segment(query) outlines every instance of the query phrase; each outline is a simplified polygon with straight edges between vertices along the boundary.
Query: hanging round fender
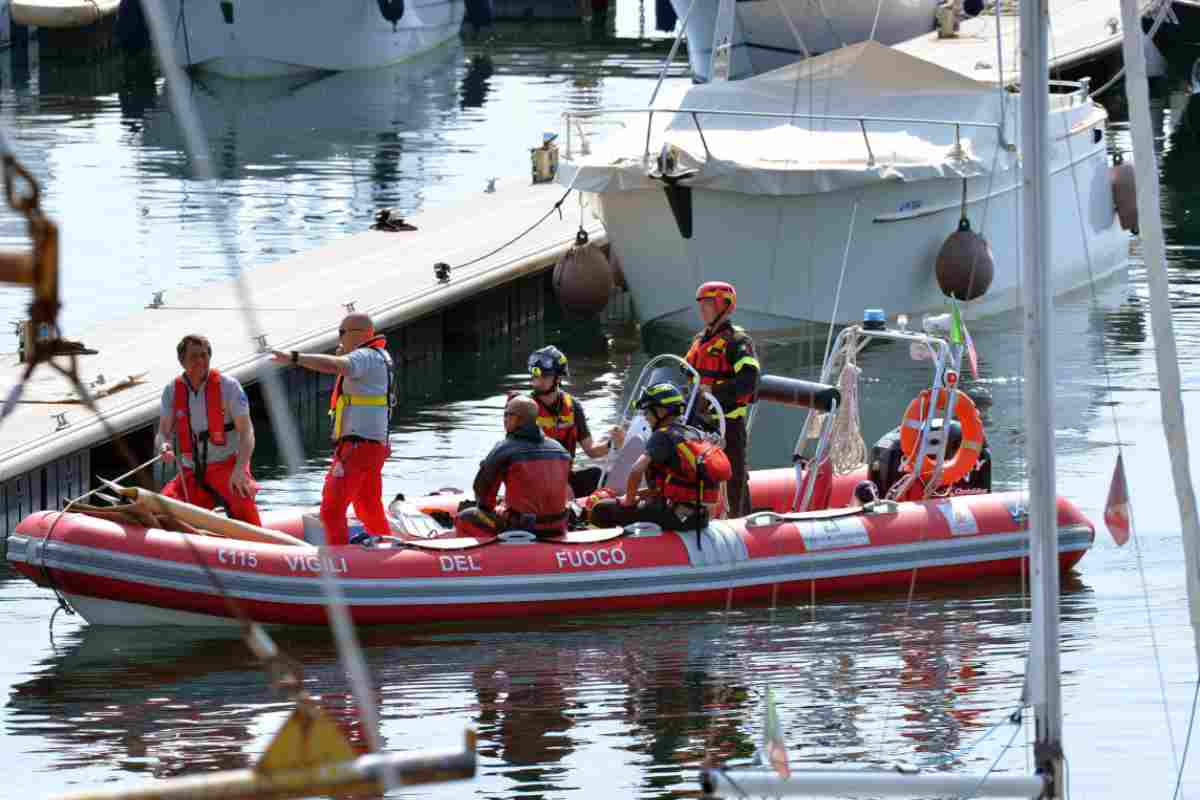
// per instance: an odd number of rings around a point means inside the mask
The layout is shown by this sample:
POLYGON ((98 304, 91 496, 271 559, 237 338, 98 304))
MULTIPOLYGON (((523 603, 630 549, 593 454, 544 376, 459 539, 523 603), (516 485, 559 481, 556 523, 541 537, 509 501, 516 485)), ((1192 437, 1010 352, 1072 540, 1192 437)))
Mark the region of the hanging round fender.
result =
POLYGON ((553 270, 552 283, 560 304, 568 313, 588 316, 596 314, 603 310, 607 304, 614 284, 612 270, 607 256, 599 246, 589 241, 586 232, 581 229, 574 245, 557 262, 553 270))
POLYGON ((392 23, 394 31, 396 28, 397 24, 403 17, 405 10, 404 0, 377 0, 380 12, 384 19, 392 23))
POLYGON ((960 221, 959 228, 945 240, 936 258, 935 271, 938 284, 944 295, 963 301, 970 301, 983 296, 989 288, 994 276, 994 264, 990 247, 984 237, 972 230, 968 221, 964 216, 960 221))
POLYGON ((1112 186, 1113 200, 1121 229, 1138 234, 1138 213, 1136 193, 1136 177, 1133 165, 1129 163, 1124 163, 1118 159, 1110 169, 1110 178, 1112 186))

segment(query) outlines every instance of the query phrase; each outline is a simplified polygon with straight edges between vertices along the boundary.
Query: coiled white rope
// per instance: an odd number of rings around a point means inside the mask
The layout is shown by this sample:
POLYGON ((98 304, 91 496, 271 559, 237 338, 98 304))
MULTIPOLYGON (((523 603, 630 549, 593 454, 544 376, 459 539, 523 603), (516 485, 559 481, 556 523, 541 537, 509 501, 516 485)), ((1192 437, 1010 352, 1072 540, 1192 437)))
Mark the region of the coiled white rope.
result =
POLYGON ((860 425, 858 386, 861 370, 853 361, 853 355, 849 354, 841 371, 838 384, 841 395, 841 402, 836 411, 830 434, 830 458, 835 474, 842 475, 853 472, 866 464, 867 452, 860 425))
MULTIPOLYGON (((829 372, 838 371, 838 385, 841 396, 830 431, 830 442, 826 457, 831 460, 835 474, 848 474, 865 465, 867 453, 861 427, 858 387, 861 371, 854 362, 861 346, 857 335, 849 334, 845 338, 840 349, 832 355, 829 372)), ((809 416, 807 425, 798 444, 797 453, 803 448, 804 442, 818 439, 825 424, 828 413, 814 413, 809 416)))

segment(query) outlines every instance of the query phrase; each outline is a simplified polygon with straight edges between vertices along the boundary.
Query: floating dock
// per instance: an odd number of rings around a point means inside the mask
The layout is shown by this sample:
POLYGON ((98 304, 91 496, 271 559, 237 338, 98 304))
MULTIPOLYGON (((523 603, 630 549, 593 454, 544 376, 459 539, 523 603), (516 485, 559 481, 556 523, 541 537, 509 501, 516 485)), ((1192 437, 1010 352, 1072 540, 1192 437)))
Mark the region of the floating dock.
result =
MULTIPOLYGON (((936 31, 896 45, 897 49, 952 70, 978 81, 1006 85, 1019 82, 1020 73, 1018 0, 998 0, 999 15, 990 10, 976 17, 961 21, 955 38, 942 38, 936 31), (996 40, 999 26, 999 46, 996 40)), ((1051 78, 1056 78, 1058 73, 1074 71, 1093 61, 1119 53, 1122 40, 1120 0, 1048 0, 1050 25, 1049 42, 1051 78)), ((1142 14, 1152 10, 1152 2, 1141 2, 1142 14)))
MULTIPOLYGON (((135 314, 70 335, 98 354, 78 356, 80 375, 114 434, 121 436, 139 456, 150 457, 163 387, 180 373, 174 346, 186 333, 202 333, 213 342, 213 366, 252 387, 268 369, 278 369, 263 352, 268 349, 332 352, 339 323, 349 309, 371 313, 379 330, 386 331, 400 371, 420 372, 421 362, 439 358, 446 345, 473 351, 542 320, 545 306, 545 273, 574 242, 581 212, 575 196, 519 240, 502 247, 552 209, 565 192, 559 184, 529 185, 528 180, 510 179, 464 203, 425 212, 408 220, 417 230, 393 232, 368 231, 245 273, 258 330, 250 331, 236 280, 146 297, 147 306, 135 314), (454 267, 445 283, 436 277, 434 265, 442 261, 454 267)), ((69 382, 46 365, 39 365, 14 412, 0 424, 0 520, 6 533, 31 511, 57 508, 91 488, 93 471, 110 478, 130 468, 116 458, 109 431, 73 390, 69 382)), ((285 385, 293 402, 305 387, 311 395, 329 382, 305 370, 285 369, 285 385)), ((0 398, 20 381, 24 367, 12 353, 0 365, 0 398)), ((585 207, 583 223, 593 241, 603 243, 603 227, 585 207)))

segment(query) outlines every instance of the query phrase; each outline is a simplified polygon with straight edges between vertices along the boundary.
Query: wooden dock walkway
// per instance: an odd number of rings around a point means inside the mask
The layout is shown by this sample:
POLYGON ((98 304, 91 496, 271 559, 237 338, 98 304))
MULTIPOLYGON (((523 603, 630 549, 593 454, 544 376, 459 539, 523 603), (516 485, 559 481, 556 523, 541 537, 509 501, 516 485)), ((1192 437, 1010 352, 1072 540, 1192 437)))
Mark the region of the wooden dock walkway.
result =
MULTIPOLYGON (((916 57, 935 63, 979 81, 1007 84, 1018 82, 1020 72, 1019 55, 1018 0, 1001 0, 1001 12, 998 17, 990 12, 962 21, 956 38, 939 38, 936 31, 894 46, 916 57), (997 46, 997 23, 1000 30, 999 60, 997 46)), ((1122 42, 1120 0, 1049 0, 1051 77, 1119 51, 1122 42)), ((1151 9, 1151 2, 1142 2, 1143 13, 1151 9)))
MULTIPOLYGON (((484 293, 546 271, 573 242, 580 223, 579 204, 574 195, 533 231, 495 254, 453 271, 445 284, 435 278, 434 263, 465 264, 505 244, 549 212, 565 191, 557 184, 530 186, 527 179, 498 180, 493 194, 484 192, 464 203, 424 212, 408 221, 419 229, 405 232, 364 232, 246 273, 259 330, 249 330, 235 280, 165 293, 160 306, 143 308, 125 318, 70 335, 99 354, 79 357, 82 382, 100 391, 134 379, 134 383, 99 399, 98 406, 116 433, 124 435, 157 423, 162 388, 180 372, 174 346, 183 335, 193 332, 208 336, 214 345, 213 366, 250 386, 271 366, 255 336, 262 334, 269 349, 331 352, 336 344, 336 329, 349 304, 373 315, 379 330, 395 329, 472 301, 484 293)), ((99 418, 81 403, 67 380, 40 364, 14 413, 0 424, 0 522, 8 528, 33 509, 60 507, 63 500, 90 488, 90 450, 109 441, 99 418)), ((6 397, 24 368, 11 353, 0 361, 0 397, 6 397)), ((502 320, 480 320, 499 336, 508 331, 509 300, 498 297, 502 320)), ((604 232, 589 209, 584 209, 583 222, 595 242, 604 232)), ((462 314, 447 314, 446 326, 461 322, 462 314)), ((540 318, 542 284, 539 279, 535 301, 540 318)))

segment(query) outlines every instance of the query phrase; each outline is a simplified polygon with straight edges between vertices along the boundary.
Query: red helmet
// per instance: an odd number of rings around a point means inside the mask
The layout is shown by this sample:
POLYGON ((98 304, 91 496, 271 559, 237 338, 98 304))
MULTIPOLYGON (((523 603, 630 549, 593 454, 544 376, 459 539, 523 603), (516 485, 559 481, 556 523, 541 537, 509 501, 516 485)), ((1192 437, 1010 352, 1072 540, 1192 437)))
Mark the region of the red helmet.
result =
POLYGON ((697 288, 696 302, 706 299, 724 299, 727 304, 727 311, 731 314, 736 307, 737 301, 736 289, 730 283, 719 281, 710 281, 702 284, 697 288))

